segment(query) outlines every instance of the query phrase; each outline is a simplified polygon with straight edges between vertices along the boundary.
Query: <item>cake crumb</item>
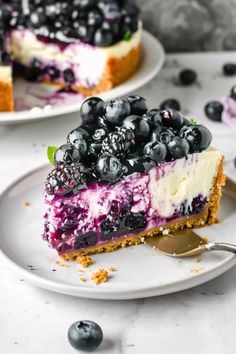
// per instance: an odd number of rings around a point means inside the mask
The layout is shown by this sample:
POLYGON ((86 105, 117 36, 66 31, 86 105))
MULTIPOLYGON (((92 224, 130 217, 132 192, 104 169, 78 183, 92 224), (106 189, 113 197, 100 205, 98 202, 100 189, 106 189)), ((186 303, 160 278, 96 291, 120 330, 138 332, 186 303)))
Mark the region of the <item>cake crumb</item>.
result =
POLYGON ((109 275, 107 271, 105 269, 101 268, 97 271, 98 272, 93 273, 91 279, 96 285, 100 285, 98 284, 103 283, 107 281, 109 275))
POLYGON ((200 261, 200 259, 198 258, 194 258, 193 262, 194 260, 194 263, 199 263, 200 261))
POLYGON ((143 237, 141 237, 141 242, 145 243, 143 242, 145 242, 145 238, 143 237))
POLYGON ((82 277, 80 277, 80 282, 85 283, 87 281, 86 278, 82 277))
POLYGON ((209 241, 207 237, 202 237, 202 238, 207 244, 209 241))
POLYGON ((31 205, 30 202, 26 201, 25 200, 23 204, 25 208, 26 207, 29 207, 31 205))
POLYGON ((60 261, 56 261, 55 263, 60 266, 63 267, 71 267, 69 265, 60 261))
POLYGON ((191 269, 191 273, 193 274, 197 274, 201 272, 203 269, 204 268, 198 268, 194 269, 191 269))
POLYGON ((164 235, 168 235, 170 230, 168 229, 166 229, 162 231, 163 236, 164 235))
POLYGON ((81 265, 85 268, 89 267, 88 266, 93 264, 94 263, 91 257, 90 257, 86 255, 84 256, 78 256, 76 260, 77 263, 81 265))
POLYGON ((117 271, 116 270, 114 267, 110 267, 109 266, 108 271, 113 272, 117 271))

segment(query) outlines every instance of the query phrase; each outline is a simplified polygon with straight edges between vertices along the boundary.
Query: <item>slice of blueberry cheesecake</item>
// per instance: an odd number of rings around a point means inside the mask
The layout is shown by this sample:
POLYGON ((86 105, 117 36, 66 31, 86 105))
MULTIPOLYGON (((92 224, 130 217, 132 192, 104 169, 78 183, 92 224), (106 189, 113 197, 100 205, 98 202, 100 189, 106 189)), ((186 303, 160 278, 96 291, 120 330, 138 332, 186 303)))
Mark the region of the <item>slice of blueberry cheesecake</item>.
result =
POLYGON ((154 109, 148 110, 145 99, 138 96, 129 96, 126 100, 116 99, 106 105, 100 98, 94 97, 87 99, 81 107, 82 124, 68 134, 66 144, 56 150, 54 156, 54 168, 47 178, 45 189, 45 199, 47 210, 44 219, 44 239, 65 259, 72 259, 78 255, 114 250, 118 248, 143 242, 146 238, 163 232, 164 229, 175 230, 185 227, 200 227, 216 222, 221 194, 221 187, 224 183, 223 170, 223 158, 220 152, 210 147, 212 136, 207 128, 187 119, 178 111, 154 109))
POLYGON ((60 89, 69 86, 72 91, 79 91, 82 95, 87 96, 108 90, 128 79, 137 69, 141 54, 141 38, 142 24, 139 18, 139 8, 127 0, 79 0, 65 1, 61 0, 53 1, 49 0, 15 1, 11 2, 3 0, 0 16, 4 24, 4 32, 9 44, 9 51, 13 58, 17 73, 31 81, 42 82, 59 86, 60 89))

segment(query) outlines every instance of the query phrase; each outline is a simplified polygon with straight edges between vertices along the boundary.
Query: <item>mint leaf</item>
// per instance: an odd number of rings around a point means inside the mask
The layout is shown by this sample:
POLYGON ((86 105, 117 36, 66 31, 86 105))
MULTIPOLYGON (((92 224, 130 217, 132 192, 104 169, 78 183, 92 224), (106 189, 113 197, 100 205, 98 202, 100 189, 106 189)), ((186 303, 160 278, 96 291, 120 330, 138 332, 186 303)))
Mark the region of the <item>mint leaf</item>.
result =
POLYGON ((193 118, 189 118, 191 119, 189 120, 192 125, 197 125, 197 121, 193 118))
POLYGON ((55 146, 48 146, 47 151, 47 156, 49 161, 53 166, 54 162, 54 157, 55 153, 58 148, 55 146))
POLYGON ((132 36, 132 33, 129 31, 125 33, 123 37, 123 40, 128 41, 130 41, 132 36))

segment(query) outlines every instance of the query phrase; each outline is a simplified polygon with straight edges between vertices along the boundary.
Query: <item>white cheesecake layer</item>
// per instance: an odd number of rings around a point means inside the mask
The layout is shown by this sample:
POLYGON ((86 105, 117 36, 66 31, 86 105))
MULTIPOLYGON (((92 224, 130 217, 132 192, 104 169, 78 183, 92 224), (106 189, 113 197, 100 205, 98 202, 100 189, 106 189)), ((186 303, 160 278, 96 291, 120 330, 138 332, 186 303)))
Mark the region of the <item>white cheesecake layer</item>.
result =
MULTIPOLYGON (((68 68, 72 68, 76 75, 77 83, 86 86, 93 86, 98 84, 101 79, 105 69, 107 61, 112 57, 119 58, 127 55, 131 50, 139 45, 141 41, 141 34, 142 26, 140 21, 140 25, 138 31, 132 35, 130 41, 121 41, 113 45, 106 48, 99 48, 82 42, 78 40, 69 43, 65 46, 61 46, 57 44, 47 43, 39 40, 31 30, 18 30, 12 31, 10 38, 13 58, 28 67, 34 58, 41 60, 46 65, 56 65, 59 70, 63 71, 68 68)), ((66 40, 62 36, 61 40, 66 40)))
POLYGON ((158 170, 154 168, 149 173, 150 177, 149 188, 151 199, 151 205, 153 209, 158 211, 159 215, 163 217, 168 217, 174 214, 175 208, 185 202, 187 206, 191 206, 192 200, 200 195, 207 198, 210 196, 213 183, 216 176, 221 156, 220 152, 211 148, 199 154, 193 154, 188 160, 182 159, 177 160, 174 162, 174 166, 170 163, 165 165, 162 176, 158 176, 158 170))
POLYGON ((12 70, 11 66, 5 65, 7 66, 0 66, 0 81, 2 82, 11 84, 12 82, 12 70))

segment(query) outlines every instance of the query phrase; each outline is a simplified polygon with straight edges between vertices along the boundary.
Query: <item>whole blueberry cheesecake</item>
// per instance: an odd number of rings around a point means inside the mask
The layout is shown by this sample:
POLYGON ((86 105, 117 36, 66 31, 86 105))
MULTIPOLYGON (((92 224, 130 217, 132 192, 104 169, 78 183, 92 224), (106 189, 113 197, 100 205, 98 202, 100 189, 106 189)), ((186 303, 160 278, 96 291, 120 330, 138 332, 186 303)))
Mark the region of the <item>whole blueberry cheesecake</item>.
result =
POLYGON ((141 38, 142 24, 139 18, 139 8, 127 0, 43 0, 13 1, 3 0, 0 14, 1 40, 7 43, 5 50, 12 58, 16 75, 22 76, 31 81, 35 81, 58 85, 60 89, 65 87, 80 92, 84 97, 108 90, 128 79, 137 69, 141 53, 141 38))
POLYGON ((66 144, 54 150, 54 168, 47 178, 45 188, 45 199, 47 210, 44 219, 44 239, 65 259, 72 259, 81 254, 97 253, 144 242, 145 238, 161 233, 166 229, 173 231, 185 227, 199 227, 216 222, 222 186, 224 182, 222 162, 223 158, 220 152, 210 147, 212 137, 210 132, 206 127, 184 117, 180 112, 172 110, 148 109, 144 98, 137 96, 129 96, 126 100, 116 99, 106 105, 101 99, 96 97, 88 98, 81 107, 82 124, 68 134, 66 144))

